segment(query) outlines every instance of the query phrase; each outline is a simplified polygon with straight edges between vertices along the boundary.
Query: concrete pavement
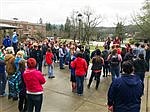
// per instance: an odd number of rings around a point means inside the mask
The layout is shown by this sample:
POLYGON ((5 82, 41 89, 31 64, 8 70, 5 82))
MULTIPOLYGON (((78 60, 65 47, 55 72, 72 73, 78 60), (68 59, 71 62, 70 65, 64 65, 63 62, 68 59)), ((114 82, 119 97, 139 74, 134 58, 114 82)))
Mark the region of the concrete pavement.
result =
MULTIPOLYGON (((106 78, 101 77, 101 79, 100 86, 98 90, 95 90, 95 80, 92 84, 90 89, 87 89, 87 86, 88 80, 85 80, 84 85, 84 95, 82 96, 78 96, 75 94, 71 92, 71 88, 70 77, 69 79, 70 73, 68 67, 66 66, 64 70, 60 70, 57 64, 55 64, 55 68, 54 73, 56 77, 57 78, 52 79, 48 79, 47 76, 45 76, 47 80, 46 84, 44 86, 44 98, 42 108, 42 112, 108 112, 106 104, 107 100, 107 93, 111 80, 110 76, 106 78)), ((0 112, 18 112, 17 105, 17 101, 8 100, 7 97, 0 97, 0 112)), ((143 97, 142 98, 142 107, 141 112, 146 112, 146 95, 147 80, 145 80, 145 93, 143 97)), ((148 107, 149 105, 149 109, 147 112, 150 112, 150 88, 149 90, 149 98, 148 100, 149 102, 148 107)), ((44 72, 46 73, 47 69, 48 68, 44 68, 44 72)), ((149 87, 150 85, 150 80, 149 82, 149 87)), ((88 76, 89 78, 89 74, 90 74, 89 72, 88 76)))

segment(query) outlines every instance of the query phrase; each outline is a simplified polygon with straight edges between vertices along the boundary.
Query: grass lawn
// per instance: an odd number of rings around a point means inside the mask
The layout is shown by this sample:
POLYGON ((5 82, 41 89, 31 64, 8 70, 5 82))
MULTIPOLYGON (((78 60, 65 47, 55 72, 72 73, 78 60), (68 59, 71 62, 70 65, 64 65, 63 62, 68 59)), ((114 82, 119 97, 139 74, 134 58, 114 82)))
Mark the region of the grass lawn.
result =
MULTIPOLYGON (((90 53, 95 50, 95 47, 97 46, 90 45, 90 53)), ((103 46, 98 46, 98 47, 101 51, 104 50, 103 46)))

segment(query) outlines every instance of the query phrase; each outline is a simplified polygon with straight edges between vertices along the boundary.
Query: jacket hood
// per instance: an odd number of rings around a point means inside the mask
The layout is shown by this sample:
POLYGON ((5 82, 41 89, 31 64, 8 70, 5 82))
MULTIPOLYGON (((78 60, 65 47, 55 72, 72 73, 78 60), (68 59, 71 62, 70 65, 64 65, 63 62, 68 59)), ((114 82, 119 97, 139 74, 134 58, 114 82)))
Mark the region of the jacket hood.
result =
POLYGON ((125 75, 125 73, 122 77, 122 80, 129 86, 136 86, 139 82, 140 80, 137 76, 133 75, 125 75))
POLYGON ((32 77, 34 77, 34 75, 32 75, 35 70, 36 72, 36 69, 26 69, 24 73, 26 74, 26 80, 32 80, 32 77))
POLYGON ((5 57, 5 61, 7 61, 15 57, 11 54, 6 54, 5 57))

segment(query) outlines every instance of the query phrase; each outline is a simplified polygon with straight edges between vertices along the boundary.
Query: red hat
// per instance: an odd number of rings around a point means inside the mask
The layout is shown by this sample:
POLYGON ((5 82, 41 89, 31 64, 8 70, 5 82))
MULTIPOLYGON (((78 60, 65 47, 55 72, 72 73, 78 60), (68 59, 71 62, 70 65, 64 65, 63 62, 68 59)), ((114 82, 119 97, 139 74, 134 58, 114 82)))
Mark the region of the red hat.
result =
POLYGON ((30 58, 27 60, 27 64, 28 68, 35 68, 36 66, 36 60, 34 58, 30 58))

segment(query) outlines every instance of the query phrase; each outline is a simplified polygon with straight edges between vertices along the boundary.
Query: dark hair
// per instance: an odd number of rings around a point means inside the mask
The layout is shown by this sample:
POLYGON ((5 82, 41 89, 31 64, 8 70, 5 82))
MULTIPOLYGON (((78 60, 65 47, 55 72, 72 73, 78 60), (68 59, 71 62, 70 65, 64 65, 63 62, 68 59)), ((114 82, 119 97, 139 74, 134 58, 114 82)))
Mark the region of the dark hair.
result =
POLYGON ((23 72, 24 71, 26 67, 25 64, 25 60, 21 60, 19 63, 19 71, 23 72))
POLYGON ((117 53, 117 49, 113 49, 112 51, 112 55, 115 55, 117 53))
POLYGON ((51 48, 49 48, 48 47, 47 52, 52 52, 51 48))
POLYGON ((38 49, 41 49, 41 45, 38 45, 38 49))
POLYGON ((123 71, 128 74, 131 74, 133 71, 133 64, 129 61, 124 61, 122 65, 123 71))
POLYGON ((145 48, 145 45, 143 44, 142 43, 141 48, 145 48))
POLYGON ((97 49, 96 51, 96 55, 99 55, 100 57, 101 53, 100 49, 97 49))
POLYGON ((82 58, 83 56, 84 55, 80 52, 79 51, 76 55, 77 59, 78 57, 82 58))
POLYGON ((144 59, 144 54, 140 53, 142 54, 139 54, 139 58, 142 59, 144 59))

